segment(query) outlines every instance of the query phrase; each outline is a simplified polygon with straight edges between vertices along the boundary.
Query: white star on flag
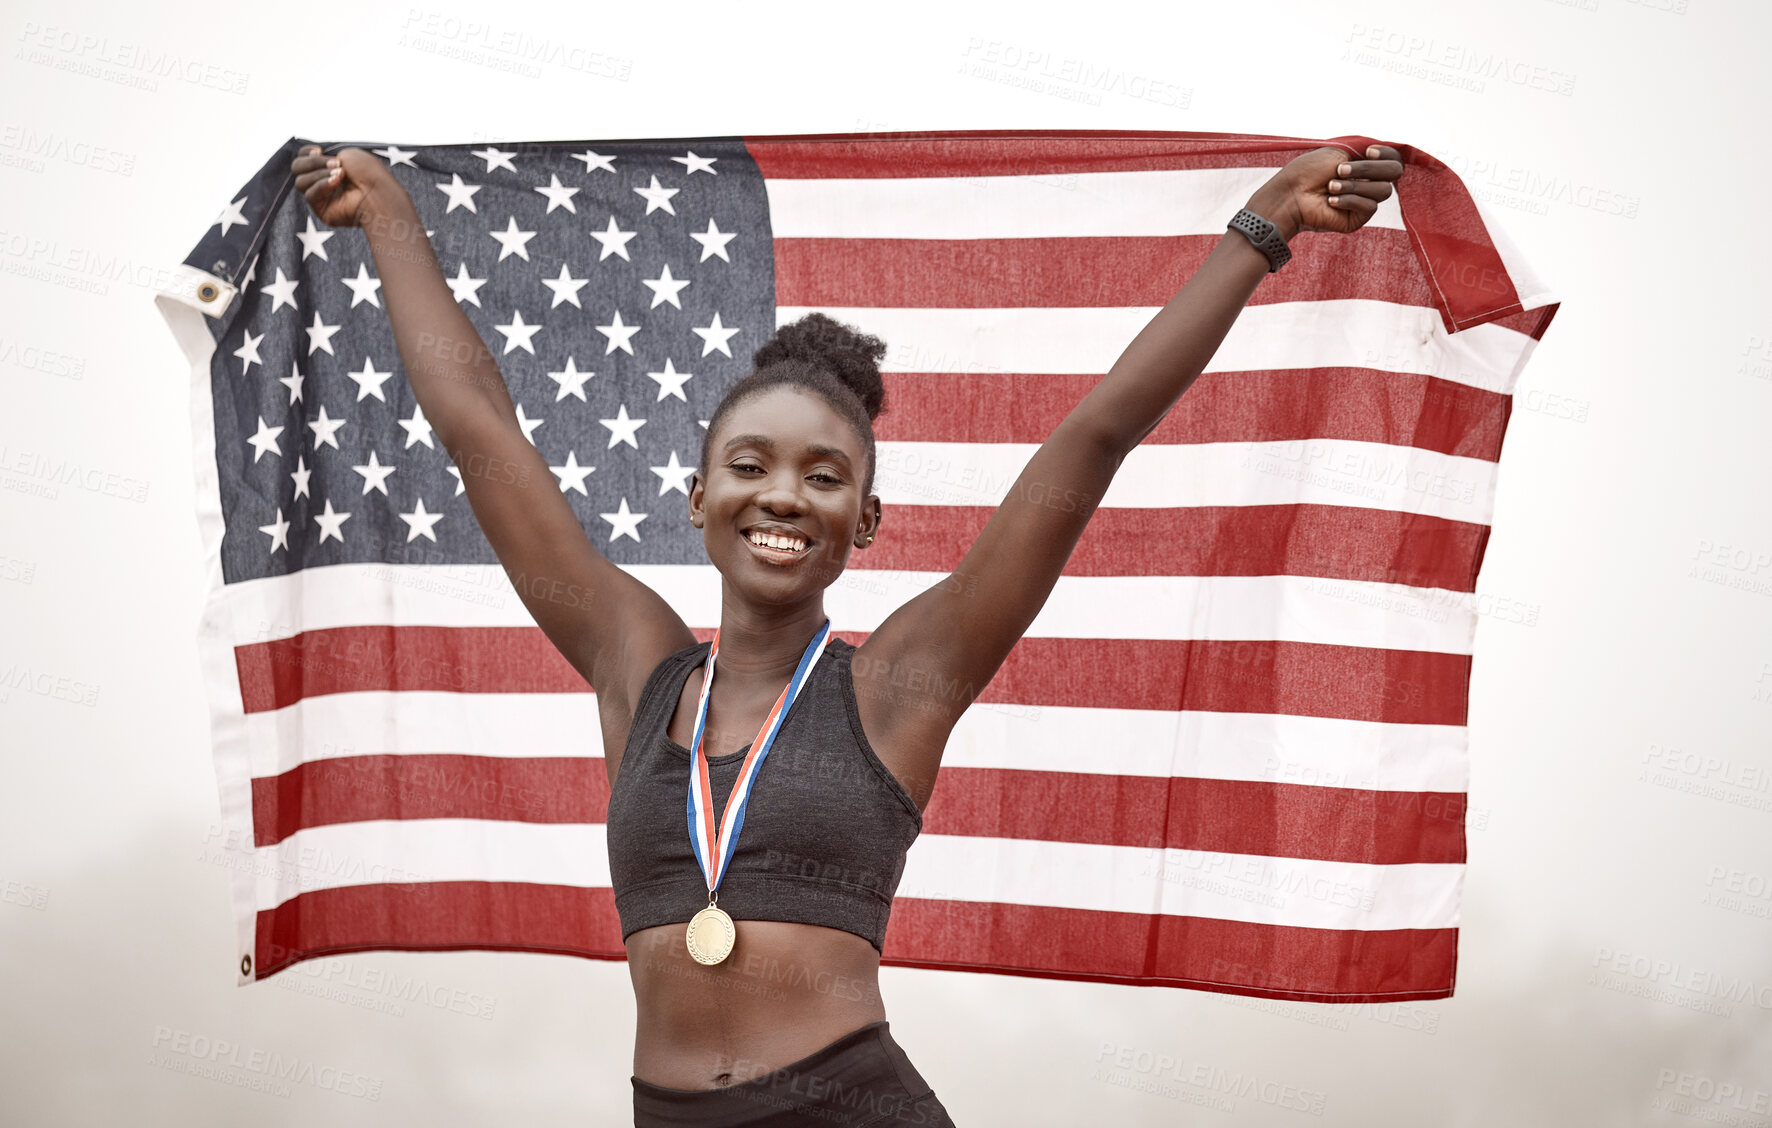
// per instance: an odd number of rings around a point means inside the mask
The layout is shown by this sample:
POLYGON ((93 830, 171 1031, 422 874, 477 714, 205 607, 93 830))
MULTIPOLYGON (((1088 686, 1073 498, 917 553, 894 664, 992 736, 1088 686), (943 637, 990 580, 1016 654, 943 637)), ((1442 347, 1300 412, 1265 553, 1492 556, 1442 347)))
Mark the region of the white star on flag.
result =
POLYGON ((436 544, 437 539, 433 531, 434 525, 443 518, 443 513, 428 513, 421 498, 417 500, 415 511, 398 515, 409 525, 407 543, 422 535, 436 544))
POLYGON ((242 359, 242 376, 248 375, 252 363, 264 363, 258 352, 258 345, 264 339, 265 333, 255 337, 248 331, 243 331, 243 345, 231 355, 242 359))
POLYGON ((247 439, 255 449, 253 462, 257 463, 266 452, 281 456, 281 450, 276 440, 284 428, 280 426, 269 428, 261 414, 258 418, 258 431, 247 439))
POLYGON ((577 463, 575 452, 569 450, 566 462, 562 465, 549 467, 558 477, 562 492, 572 489, 588 497, 584 484, 585 477, 594 470, 595 466, 581 466, 577 463))
POLYGON ((532 342, 533 335, 542 327, 542 323, 530 324, 525 323, 520 310, 513 310, 513 322, 494 326, 497 330, 506 336, 505 355, 520 348, 534 356, 535 352, 532 342))
POLYGON ((385 497, 389 494, 385 484, 387 476, 395 471, 395 465, 380 465, 375 451, 371 448, 368 464, 352 466, 352 469, 364 477, 362 494, 368 494, 372 489, 380 491, 385 497))
POLYGON ((481 189, 483 185, 467 185, 461 179, 460 174, 452 174, 451 184, 437 184, 437 188, 450 197, 445 212, 446 216, 458 206, 462 206, 477 214, 477 209, 472 196, 481 189))
MULTIPOLYGON (((378 308, 382 307, 377 292, 381 285, 380 280, 369 276, 366 263, 360 263, 356 277, 352 278, 342 279, 343 283, 352 290, 353 297, 350 308, 354 308, 363 301, 367 301, 378 308)), ((271 288, 266 286, 267 291, 271 288)))
POLYGON ((321 405, 317 419, 309 421, 308 425, 314 432, 314 446, 316 450, 322 445, 330 445, 336 450, 340 449, 335 434, 348 421, 345 417, 335 420, 329 418, 325 406, 321 405))
POLYGON ((650 186, 645 188, 636 187, 632 190, 647 200, 646 214, 650 215, 653 211, 661 208, 674 216, 676 211, 669 200, 681 190, 661 187, 656 175, 651 177, 650 186))
POLYGON ((273 538, 268 552, 273 553, 281 548, 287 551, 288 547, 287 536, 292 523, 284 519, 281 506, 277 506, 275 521, 271 524, 258 527, 259 531, 267 533, 273 538))
POLYGON ((612 432, 607 447, 612 448, 622 441, 638 451, 639 447, 636 436, 639 427, 645 425, 646 419, 629 419, 624 404, 618 406, 618 417, 599 421, 612 432))
POLYGON ((306 217, 306 232, 298 232, 296 236, 302 247, 301 257, 304 262, 311 255, 330 261, 324 247, 325 242, 334 236, 335 232, 328 230, 322 230, 316 227, 314 217, 311 213, 306 217))
POLYGON ((650 372, 646 374, 660 385, 657 400, 663 400, 667 395, 671 395, 684 402, 688 402, 683 390, 684 384, 694 376, 688 372, 679 373, 675 370, 671 358, 667 357, 663 371, 650 372))
POLYGON ((283 270, 280 266, 276 268, 276 281, 260 288, 262 293, 271 295, 273 302, 270 312, 274 313, 284 305, 288 305, 293 309, 298 307, 294 297, 294 291, 301 284, 299 279, 290 280, 285 277, 283 270))
POLYGON ((670 158, 675 162, 684 164, 686 169, 686 175, 692 175, 696 172, 701 171, 707 172, 711 175, 718 175, 712 166, 720 158, 706 158, 698 157, 692 150, 686 152, 685 157, 676 157, 670 158))
POLYGON ((249 223, 244 214, 243 208, 247 198, 243 196, 235 200, 225 208, 211 226, 221 224, 221 233, 224 237, 232 225, 248 225, 249 223))
POLYGON ((611 324, 595 326, 596 330, 606 336, 608 342, 605 356, 614 352, 619 348, 631 356, 635 354, 630 342, 634 334, 638 332, 641 326, 624 326, 619 310, 614 313, 611 324))
POLYGON ((314 519, 320 527, 321 531, 318 543, 323 544, 329 536, 343 542, 341 526, 352 514, 348 512, 335 513, 332 501, 328 497, 323 513, 314 515, 314 519))
POLYGON ((538 186, 533 190, 546 196, 549 202, 546 212, 550 213, 557 207, 564 207, 570 212, 576 214, 576 208, 572 201, 571 197, 582 189, 578 188, 562 186, 556 174, 550 174, 550 185, 546 187, 538 186))
POLYGON ((555 399, 555 403, 571 395, 587 402, 584 390, 584 382, 596 374, 592 371, 580 371, 576 369, 574 357, 568 355, 565 369, 547 373, 559 385, 555 399))
POLYGON ((611 544, 621 536, 629 536, 638 543, 641 539, 638 532, 638 524, 649 515, 645 513, 631 513, 627 501, 623 496, 616 513, 602 513, 598 515, 611 523, 612 529, 609 540, 611 544))
POLYGON ((627 242, 635 237, 636 231, 622 231, 618 226, 615 218, 612 214, 605 232, 592 231, 590 235, 601 244, 602 249, 598 261, 608 258, 611 253, 616 254, 625 260, 631 261, 626 246, 627 242))
POLYGON ((728 357, 733 356, 727 343, 732 336, 739 332, 738 328, 727 329, 723 325, 719 314, 716 310, 708 327, 692 327, 692 331, 703 338, 704 346, 702 354, 704 357, 717 350, 728 357))
POLYGON ((508 255, 515 254, 527 261, 529 257, 526 247, 528 240, 534 237, 536 232, 518 230, 514 216, 511 216, 506 231, 488 231, 489 235, 502 245, 498 261, 502 262, 508 255))

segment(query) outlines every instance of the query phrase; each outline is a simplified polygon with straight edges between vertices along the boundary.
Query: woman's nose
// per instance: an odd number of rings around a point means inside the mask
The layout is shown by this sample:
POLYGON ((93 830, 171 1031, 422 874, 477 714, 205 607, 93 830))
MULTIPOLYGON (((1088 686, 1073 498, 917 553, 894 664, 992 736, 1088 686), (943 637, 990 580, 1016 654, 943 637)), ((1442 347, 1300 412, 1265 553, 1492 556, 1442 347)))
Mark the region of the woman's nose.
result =
POLYGON ((798 476, 793 474, 771 475, 758 496, 758 504, 778 514, 784 511, 797 512, 803 505, 803 497, 798 476))

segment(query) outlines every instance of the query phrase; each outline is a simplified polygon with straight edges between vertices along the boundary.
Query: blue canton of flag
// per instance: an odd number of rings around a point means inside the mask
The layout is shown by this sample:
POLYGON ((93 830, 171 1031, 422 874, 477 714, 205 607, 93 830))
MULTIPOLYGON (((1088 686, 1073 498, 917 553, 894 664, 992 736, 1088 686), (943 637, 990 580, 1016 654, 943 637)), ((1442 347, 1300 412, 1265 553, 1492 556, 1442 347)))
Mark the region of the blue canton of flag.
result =
MULTIPOLYGON (((750 356, 774 331, 772 243, 762 179, 742 144, 734 139, 687 149, 649 142, 375 149, 410 195, 457 301, 497 360, 527 436, 543 456, 597 548, 620 565, 705 563, 700 535, 687 521, 686 499, 704 428, 725 389, 751 371, 750 356)), ((217 462, 226 528, 221 557, 227 583, 341 563, 480 564, 497 562, 467 503, 459 472, 425 420, 402 368, 367 239, 359 228, 328 229, 292 189, 271 216, 246 195, 227 207, 211 229, 218 271, 251 255, 236 311, 211 327, 218 337, 212 376, 217 462)))

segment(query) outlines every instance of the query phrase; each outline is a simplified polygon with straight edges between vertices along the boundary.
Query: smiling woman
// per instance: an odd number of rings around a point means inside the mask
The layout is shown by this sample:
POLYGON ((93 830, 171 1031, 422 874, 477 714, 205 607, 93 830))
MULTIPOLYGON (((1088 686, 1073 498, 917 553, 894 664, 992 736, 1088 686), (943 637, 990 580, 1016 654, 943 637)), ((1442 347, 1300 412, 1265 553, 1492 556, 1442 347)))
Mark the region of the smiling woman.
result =
POLYGON ((324 223, 363 226, 376 262, 401 360, 426 419, 460 468, 484 460, 517 473, 460 475, 476 519, 507 573, 550 580, 517 589, 540 629, 596 690, 610 790, 607 831, 609 869, 638 1006, 633 1083, 636 1125, 950 1125, 946 1111, 889 1033, 877 982, 881 947, 908 849, 917 836, 951 730, 1039 613, 1124 457, 1153 431, 1211 359, 1263 276, 1283 266, 1298 231, 1355 232, 1371 218, 1404 170, 1396 148, 1371 146, 1364 160, 1331 145, 1304 152, 1255 192, 1199 269, 1035 451, 952 575, 897 608, 858 646, 832 635, 822 596, 881 525, 872 421, 884 407, 883 343, 816 312, 778 331, 711 418, 688 506, 723 585, 719 629, 701 643, 666 601, 594 548, 523 429, 490 349, 463 363, 446 350, 478 335, 446 283, 410 198, 377 157, 351 146, 328 158, 310 146, 292 162, 295 184, 324 223), (593 611, 546 595, 560 586, 596 594, 593 611))

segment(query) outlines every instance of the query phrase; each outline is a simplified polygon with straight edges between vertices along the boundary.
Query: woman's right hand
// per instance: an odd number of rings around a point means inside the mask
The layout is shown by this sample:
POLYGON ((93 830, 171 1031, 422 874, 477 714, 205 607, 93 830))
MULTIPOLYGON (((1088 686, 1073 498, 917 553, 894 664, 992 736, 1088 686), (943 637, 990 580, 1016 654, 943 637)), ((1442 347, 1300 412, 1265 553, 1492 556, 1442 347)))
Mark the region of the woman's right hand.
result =
POLYGON ((326 156, 316 144, 303 147, 290 166, 296 176, 295 187, 302 192, 315 214, 323 223, 333 227, 360 226, 364 218, 364 207, 374 191, 391 178, 382 162, 367 150, 350 146, 331 156, 326 156))

